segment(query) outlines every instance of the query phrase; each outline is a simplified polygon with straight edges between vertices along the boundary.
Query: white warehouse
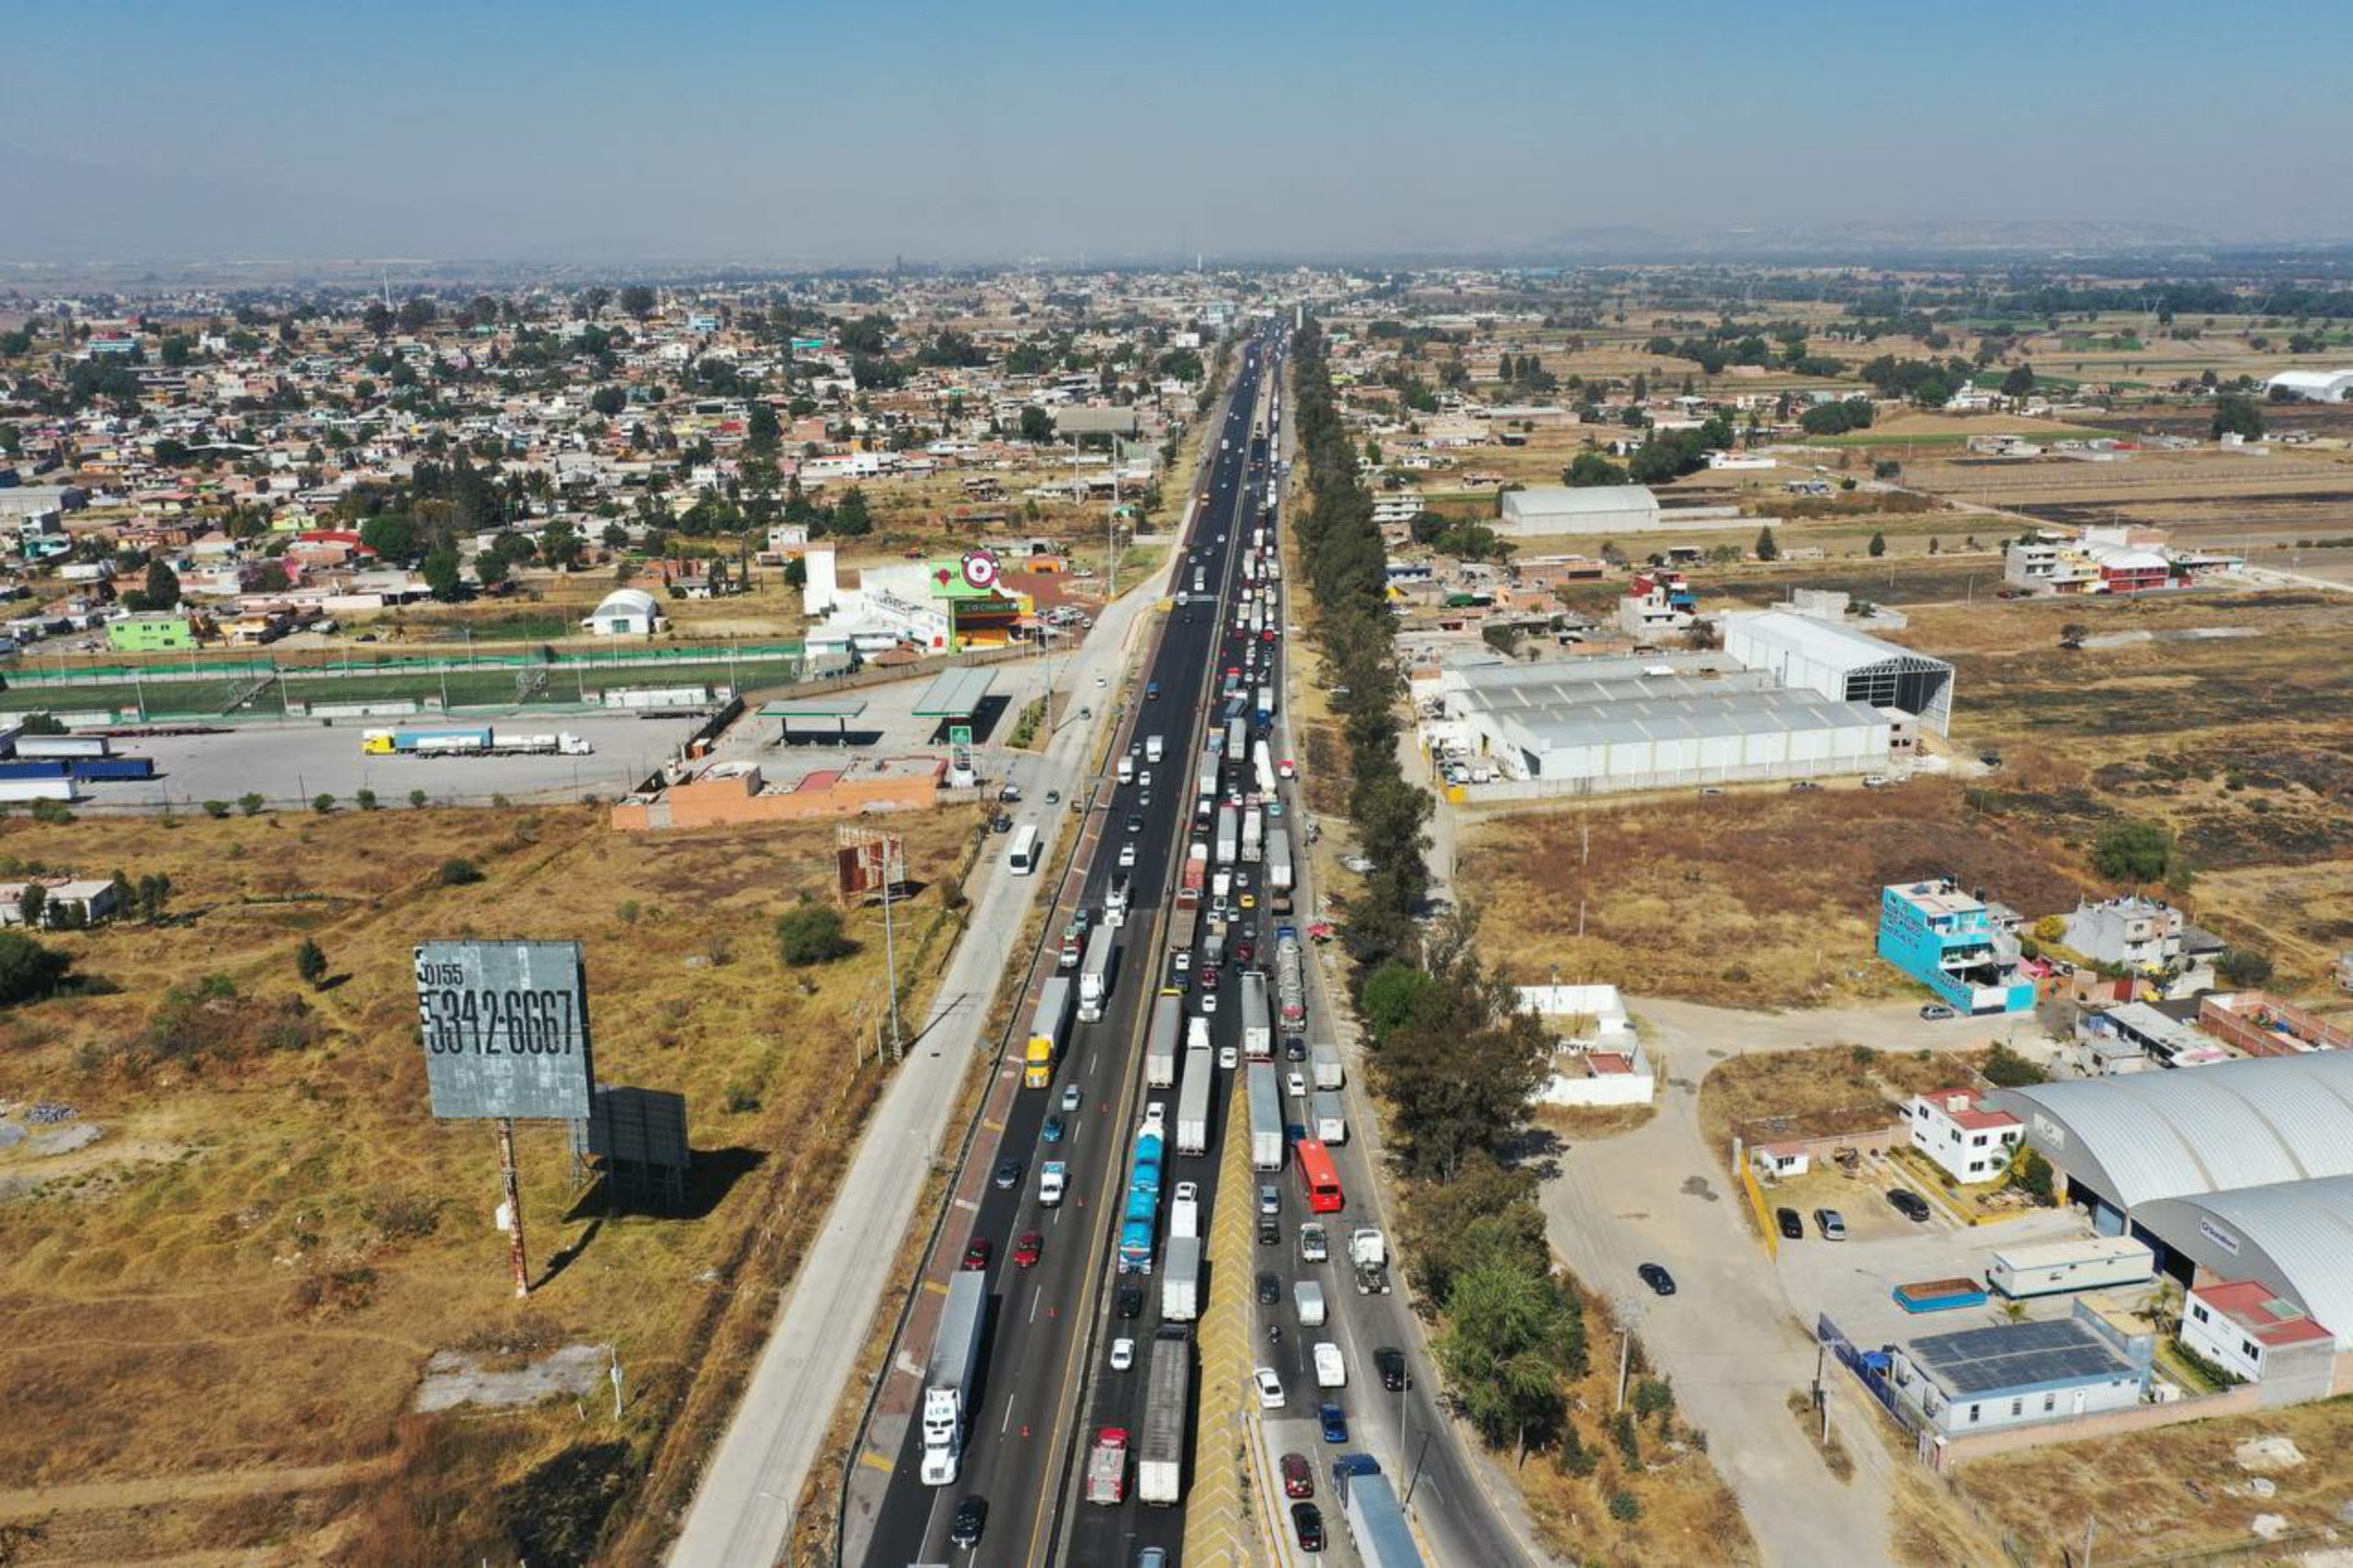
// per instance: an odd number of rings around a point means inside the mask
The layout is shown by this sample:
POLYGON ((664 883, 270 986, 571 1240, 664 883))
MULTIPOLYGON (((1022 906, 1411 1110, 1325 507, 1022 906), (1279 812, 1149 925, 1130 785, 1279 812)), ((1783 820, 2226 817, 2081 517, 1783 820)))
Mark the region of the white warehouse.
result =
POLYGON ((1541 793, 1604 792, 1874 771, 1887 765, 1896 725, 1891 716, 1865 703, 1838 701, 1777 687, 1770 677, 1756 671, 1695 672, 1688 665, 1596 659, 1571 665, 1497 665, 1449 670, 1441 676, 1440 700, 1445 715, 1506 778, 1549 786, 1541 793))
POLYGON ((1768 673, 1784 686, 1835 701, 1898 710, 1938 735, 1949 733, 1955 666, 1843 626, 1781 610, 1733 613, 1723 618, 1723 651, 1747 670, 1768 673))

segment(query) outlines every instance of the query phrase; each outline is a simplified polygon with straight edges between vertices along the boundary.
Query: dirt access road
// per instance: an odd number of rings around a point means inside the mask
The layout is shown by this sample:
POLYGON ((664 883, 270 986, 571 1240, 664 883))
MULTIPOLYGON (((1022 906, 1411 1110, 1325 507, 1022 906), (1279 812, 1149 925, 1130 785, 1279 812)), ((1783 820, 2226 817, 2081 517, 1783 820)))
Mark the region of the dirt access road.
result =
POLYGON ((1566 1148, 1541 1194, 1552 1245, 1587 1286, 1611 1298, 1657 1368, 1673 1377, 1679 1409, 1710 1437, 1710 1452, 1732 1487, 1768 1563, 1876 1563, 1890 1561, 1887 1459, 1851 1392, 1832 1381, 1834 1413, 1858 1472, 1842 1484, 1810 1450, 1786 1406, 1787 1395, 1811 1385, 1817 1358, 1808 1318, 1788 1300, 1764 1247, 1741 1216, 1742 1199, 1702 1139, 1699 1118, 1699 1083, 1717 1062, 1749 1052, 1866 1043, 1885 1051, 1976 1049, 2007 1032, 2001 1020, 1922 1021, 1913 1001, 1788 1015, 1745 1012, 1671 1001, 1628 999, 1669 1074, 1655 1118, 1632 1132, 1566 1148), (1644 1261, 1665 1264, 1680 1287, 1675 1298, 1654 1298, 1634 1273, 1644 1261))

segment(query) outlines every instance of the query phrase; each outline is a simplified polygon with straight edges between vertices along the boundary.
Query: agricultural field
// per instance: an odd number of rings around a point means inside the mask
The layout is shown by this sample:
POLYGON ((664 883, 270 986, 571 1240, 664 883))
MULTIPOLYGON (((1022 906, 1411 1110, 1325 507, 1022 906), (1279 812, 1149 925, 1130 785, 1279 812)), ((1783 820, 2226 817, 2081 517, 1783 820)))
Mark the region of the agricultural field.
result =
POLYGON ((1970 812, 1960 783, 1923 778, 1898 790, 1870 791, 1841 786, 1802 794, 1766 785, 1704 799, 1683 793, 1515 814, 1464 812, 1457 882, 1481 912, 1481 951, 1523 983, 1535 983, 1556 966, 1562 979, 1614 983, 1628 993, 1753 1007, 1790 1008, 1909 994, 1912 983, 1873 955, 1881 886, 1938 869, 2029 911, 2072 906, 2079 877, 2063 847, 2032 829, 1970 812), (1574 935, 1581 904, 1586 935, 1574 935))
MULTIPOLYGON (((0 1526, 31 1527, 12 1562, 38 1562, 259 1552, 274 1562, 571 1561, 600 1539, 612 1561, 646 1561, 719 1422, 883 1077, 870 1042, 884 983, 876 917, 851 913, 852 957, 805 970, 782 965, 775 920, 801 898, 828 896, 830 824, 642 837, 611 835, 596 811, 567 807, 491 815, 442 810, 0 824, 6 867, 171 879, 164 918, 43 937, 73 959, 82 990, 0 1013, 0 1095, 25 1137, 0 1148, 0 1306, 12 1324, 0 1361, 0 1526), (499 1171, 491 1129, 429 1117, 408 950, 415 940, 497 933, 584 941, 600 1081, 684 1092, 697 1162, 682 1212, 643 1209, 574 1178, 562 1126, 517 1128, 534 1294, 513 1301, 503 1239, 490 1225, 499 1171), (588 1387, 500 1410, 413 1411, 429 1361, 454 1353, 495 1376, 584 1346, 588 1387), (602 1346, 619 1354, 628 1403, 616 1421, 602 1346), (327 973, 314 985, 296 972, 305 938, 324 950, 327 973), (463 856, 482 880, 443 869, 463 856)), ((978 831, 972 811, 904 819, 911 870, 928 886, 898 910, 898 949, 915 1008, 956 937, 951 899, 978 831)))

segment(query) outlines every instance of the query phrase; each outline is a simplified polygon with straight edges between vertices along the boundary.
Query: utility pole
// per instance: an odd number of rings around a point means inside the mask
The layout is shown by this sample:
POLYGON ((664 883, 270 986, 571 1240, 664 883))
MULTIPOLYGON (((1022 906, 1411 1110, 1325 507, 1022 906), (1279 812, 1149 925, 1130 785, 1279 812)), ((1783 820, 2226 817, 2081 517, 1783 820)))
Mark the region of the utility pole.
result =
POLYGON ((891 1042, 893 1061, 903 1059, 904 1054, 899 1009, 899 976, 896 969, 893 923, 892 912, 892 870, 889 846, 886 841, 883 851, 882 883, 891 1042))
POLYGON ((1624 1408, 1626 1385, 1629 1374, 1632 1329, 1630 1317, 1621 1323, 1621 1351, 1617 1383, 1615 1410, 1621 1413, 1624 1408))

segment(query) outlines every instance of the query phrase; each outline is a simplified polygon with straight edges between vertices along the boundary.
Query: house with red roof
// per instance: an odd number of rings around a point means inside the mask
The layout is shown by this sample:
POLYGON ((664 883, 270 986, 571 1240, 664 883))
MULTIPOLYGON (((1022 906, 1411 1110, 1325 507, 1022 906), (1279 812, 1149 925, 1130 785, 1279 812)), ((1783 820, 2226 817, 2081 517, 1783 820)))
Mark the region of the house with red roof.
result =
POLYGON ((1981 1183, 1997 1179, 2006 1172, 2023 1133, 2023 1123, 2011 1113, 1982 1108, 1973 1090, 1954 1088, 1915 1096, 1907 1108, 1913 1146, 1961 1183, 1981 1183))
POLYGON ((2263 1381, 2268 1371, 2285 1374, 2290 1364, 2312 1362, 2325 1368, 2336 1356, 2334 1333, 2257 1279, 2199 1283, 2187 1292, 2179 1334, 2184 1346, 2206 1360, 2252 1383, 2263 1381))

